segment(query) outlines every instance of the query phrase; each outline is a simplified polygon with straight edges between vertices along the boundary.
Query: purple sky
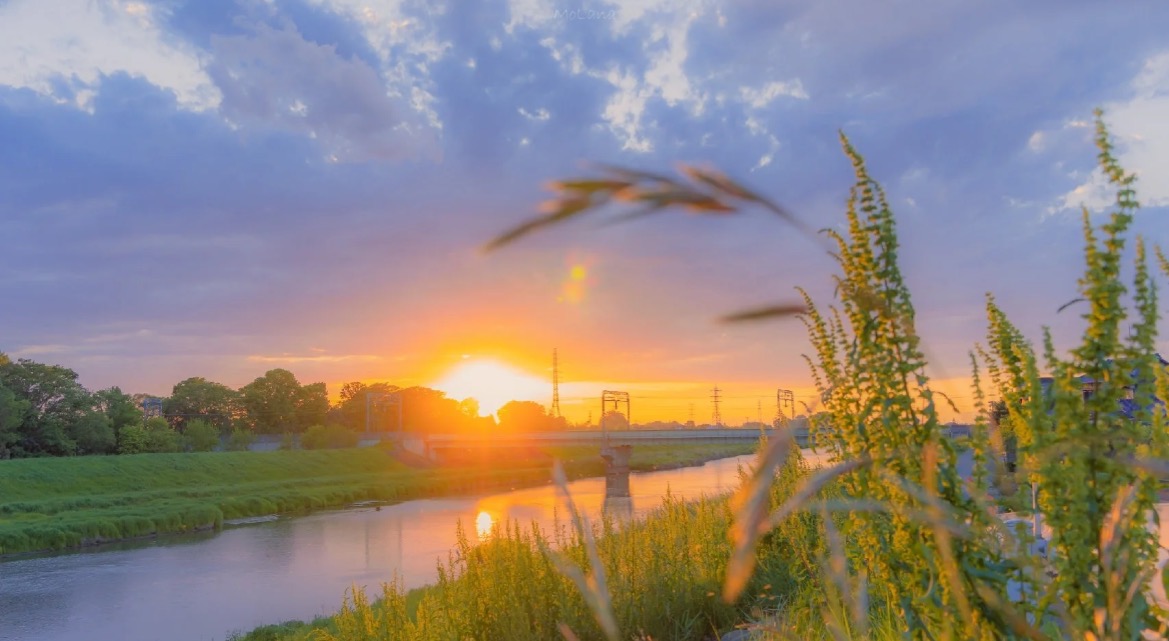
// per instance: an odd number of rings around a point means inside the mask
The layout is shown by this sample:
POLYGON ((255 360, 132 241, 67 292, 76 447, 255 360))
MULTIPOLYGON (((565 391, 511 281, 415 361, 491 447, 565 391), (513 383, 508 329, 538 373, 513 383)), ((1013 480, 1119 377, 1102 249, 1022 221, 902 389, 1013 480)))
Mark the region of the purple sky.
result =
POLYGON ((851 173, 835 136, 844 129, 887 189, 898 214, 906 269, 936 377, 961 380, 969 374, 966 352, 984 335, 984 294, 990 291, 1030 336, 1048 323, 1065 346, 1082 323, 1074 312, 1054 313, 1074 295, 1081 262, 1080 204, 1099 210, 1109 199, 1094 168, 1090 111, 1104 107, 1126 167, 1139 173, 1142 208, 1135 227, 1155 242, 1167 239, 1169 217, 1169 4, 1162 2, 954 2, 937 0, 764 2, 469 0, 465 2, 0 0, 0 351, 75 368, 85 385, 164 394, 189 375, 241 386, 272 367, 290 368, 303 382, 384 379, 406 383, 430 383, 464 357, 499 359, 546 377, 552 347, 559 347, 571 407, 603 385, 626 385, 678 418, 695 402, 699 421, 709 416, 708 388, 720 383, 740 406, 723 406, 724 418, 754 417, 759 397, 773 409, 776 386, 808 394, 802 326, 794 321, 755 327, 724 327, 711 321, 722 312, 793 298, 796 284, 828 303, 832 263, 805 240, 763 214, 731 220, 673 217, 608 227, 582 223, 534 237, 492 256, 476 251, 490 237, 533 213, 548 180, 579 173, 584 159, 666 171, 678 162, 711 163, 775 198, 817 228, 840 224, 851 173))

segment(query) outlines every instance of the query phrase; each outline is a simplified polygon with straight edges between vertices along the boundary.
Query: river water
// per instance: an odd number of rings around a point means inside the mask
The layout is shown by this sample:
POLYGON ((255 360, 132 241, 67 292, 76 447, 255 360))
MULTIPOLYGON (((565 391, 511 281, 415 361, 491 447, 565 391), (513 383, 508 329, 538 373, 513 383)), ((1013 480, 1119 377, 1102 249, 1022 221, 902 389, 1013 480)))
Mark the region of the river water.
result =
MULTIPOLYGON (((107 546, 92 550, 0 561, 0 639, 16 641, 221 641, 234 631, 247 631, 261 625, 331 613, 339 608, 344 591, 352 585, 366 586, 372 595, 397 572, 408 589, 434 582, 437 562, 454 547, 458 522, 471 538, 486 535, 492 524, 510 519, 551 528, 558 505, 552 486, 544 486, 488 495, 411 501, 378 509, 370 506, 331 511, 226 529, 221 532, 107 546)), ((738 484, 737 469, 751 457, 737 457, 707 463, 703 466, 630 475, 630 497, 606 499, 605 479, 584 479, 569 484, 575 502, 595 519, 603 510, 622 520, 657 507, 667 491, 686 500, 728 492, 738 484)))

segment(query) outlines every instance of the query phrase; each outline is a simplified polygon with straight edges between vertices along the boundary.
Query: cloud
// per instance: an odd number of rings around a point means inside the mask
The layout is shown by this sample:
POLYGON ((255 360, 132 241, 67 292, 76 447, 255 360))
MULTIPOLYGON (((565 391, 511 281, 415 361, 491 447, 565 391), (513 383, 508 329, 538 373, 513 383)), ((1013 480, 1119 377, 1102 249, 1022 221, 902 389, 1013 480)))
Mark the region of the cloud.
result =
MULTIPOLYGON (((1104 107, 1105 121, 1116 146, 1116 155, 1121 165, 1138 176, 1137 188, 1140 199, 1146 207, 1169 207, 1169 121, 1164 115, 1169 112, 1169 49, 1147 57, 1139 71, 1129 84, 1128 97, 1111 102, 1104 107)), ((1079 213, 1081 206, 1098 213, 1115 203, 1115 189, 1097 167, 1072 189, 1061 196, 1048 210, 1049 214, 1072 211, 1079 213)), ((1070 120, 1063 129, 1087 133, 1091 131, 1090 123, 1070 120)))
POLYGON ((351 161, 438 156, 437 133, 406 100, 391 98, 377 71, 362 60, 342 58, 333 47, 308 42, 291 26, 278 30, 261 24, 251 36, 213 36, 211 42, 213 61, 208 72, 224 96, 219 109, 231 122, 243 125, 276 126, 305 133, 323 146, 333 161, 351 161))
POLYGON ((333 363, 366 362, 380 361, 384 357, 367 354, 353 354, 331 355, 318 354, 306 356, 289 355, 285 354, 276 356, 264 355, 248 355, 247 360, 252 362, 289 364, 310 363, 333 363))
MULTIPOLYGON (((572 19, 552 0, 492 0, 451 6, 417 2, 211 0, 93 4, 48 0, 66 18, 49 25, 31 1, 0 4, 0 63, 0 137, 10 152, 0 156, 0 300, 0 322, 11 345, 63 345, 91 380, 132 389, 197 374, 243 384, 275 357, 328 380, 418 375, 427 354, 509 344, 517 352, 569 341, 590 347, 588 380, 782 379, 804 375, 799 327, 721 329, 710 321, 721 313, 787 297, 793 284, 808 285, 819 301, 831 297, 830 260, 777 221, 757 215, 719 219, 670 215, 609 228, 578 222, 484 259, 474 252, 488 237, 532 214, 546 180, 580 173, 582 159, 665 170, 679 161, 715 165, 778 200, 814 227, 838 227, 852 172, 835 139, 842 128, 866 157, 898 211, 904 268, 915 292, 927 345, 948 370, 963 370, 985 290, 993 290, 1024 327, 1039 327, 1074 288, 1082 240, 1075 217, 1043 216, 1044 210, 1090 180, 1094 162, 1089 129, 1065 126, 1104 104, 1147 203, 1163 199, 1157 110, 1164 111, 1163 42, 1169 11, 1156 4, 1141 16, 1090 3, 958 5, 913 0, 891 17, 888 8, 841 1, 577 4, 606 18, 572 19), (567 255, 590 255, 590 295, 579 305, 558 305, 567 255), (387 360, 307 360, 378 354, 387 360)), ((1169 232, 1154 215, 1138 220, 1150 236, 1169 232)))
POLYGON ((121 72, 143 77, 156 85, 174 91, 179 105, 195 110, 214 108, 219 96, 201 66, 198 55, 193 49, 166 37, 156 8, 145 3, 114 0, 99 2, 79 2, 75 0, 15 0, 0 6, 0 86, 29 88, 41 94, 82 107, 88 106, 92 85, 103 75, 121 72))

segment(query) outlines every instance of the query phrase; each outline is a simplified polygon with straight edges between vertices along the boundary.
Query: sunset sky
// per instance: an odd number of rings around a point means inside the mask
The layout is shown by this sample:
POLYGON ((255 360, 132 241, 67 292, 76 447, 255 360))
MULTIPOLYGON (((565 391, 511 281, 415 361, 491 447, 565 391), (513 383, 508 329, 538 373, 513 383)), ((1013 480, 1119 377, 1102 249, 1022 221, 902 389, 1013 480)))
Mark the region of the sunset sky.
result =
POLYGON ((1169 4, 1162 1, 1096 2, 807 1, 803 2, 646 0, 625 3, 500 0, 453 2, 329 0, 0 0, 0 352, 75 368, 86 387, 163 394, 191 375, 239 386, 275 367, 289 368, 303 382, 388 381, 402 386, 450 380, 454 368, 494 362, 511 368, 517 397, 550 403, 551 350, 560 349, 562 408, 570 420, 584 420, 602 388, 630 391, 635 419, 711 420, 711 387, 723 389, 722 418, 731 424, 773 415, 778 386, 811 401, 803 326, 795 320, 748 326, 720 326, 718 315, 759 304, 794 300, 797 284, 827 304, 834 265, 824 252, 762 213, 726 220, 677 215, 609 226, 581 221, 486 255, 479 248, 494 235, 534 214, 549 180, 582 173, 585 160, 667 171, 679 162, 711 164, 780 201, 815 228, 840 225, 851 175, 836 134, 845 130, 888 190, 900 224, 902 255, 933 373, 966 411, 969 349, 985 335, 984 296, 989 291, 1032 338, 1047 323, 1065 347, 1082 325, 1076 311, 1055 312, 1074 296, 1082 251, 1079 206, 1099 211, 1109 198, 1094 167, 1090 111, 1104 107, 1124 164, 1140 175, 1137 231, 1169 244, 1169 4))

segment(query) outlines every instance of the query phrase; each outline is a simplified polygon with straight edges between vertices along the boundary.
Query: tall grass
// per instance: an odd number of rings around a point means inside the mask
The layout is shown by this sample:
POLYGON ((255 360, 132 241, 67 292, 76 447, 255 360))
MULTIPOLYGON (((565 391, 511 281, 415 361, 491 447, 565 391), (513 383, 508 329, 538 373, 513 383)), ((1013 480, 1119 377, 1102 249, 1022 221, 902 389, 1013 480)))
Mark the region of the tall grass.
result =
MULTIPOLYGON (((590 569, 583 533, 563 523, 546 532, 514 522, 498 524, 484 543, 474 543, 459 529, 456 548, 440 565, 436 584, 407 594, 398 582, 385 583, 376 602, 358 588, 348 593, 338 614, 309 624, 286 624, 258 629, 240 639, 340 641, 470 639, 544 640, 558 638, 564 625, 582 640, 606 638, 577 587, 558 567, 547 551, 554 550, 582 572, 590 569)), ((619 526, 607 519, 595 525, 596 544, 617 626, 634 638, 700 641, 728 631, 752 612, 772 611, 793 596, 814 563, 810 550, 798 549, 782 536, 772 537, 761 547, 759 569, 745 598, 730 604, 719 598, 732 544, 726 535, 733 516, 727 498, 706 498, 689 503, 667 495, 658 508, 643 519, 619 526)), ((796 455, 789 463, 789 483, 775 484, 770 502, 777 506, 785 500, 805 469, 796 455)), ((803 524, 792 522, 786 531, 796 532, 803 524)))

